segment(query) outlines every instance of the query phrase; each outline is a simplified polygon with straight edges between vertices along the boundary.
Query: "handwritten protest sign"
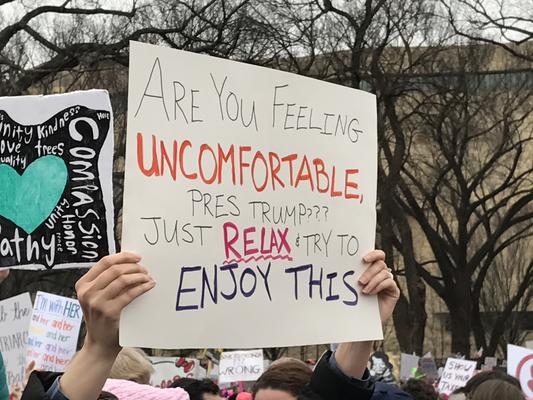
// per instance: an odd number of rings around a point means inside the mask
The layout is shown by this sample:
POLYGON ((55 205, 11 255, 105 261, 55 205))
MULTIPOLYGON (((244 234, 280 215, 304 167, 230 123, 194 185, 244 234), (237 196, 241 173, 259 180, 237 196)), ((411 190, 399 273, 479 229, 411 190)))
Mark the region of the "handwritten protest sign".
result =
POLYGON ((132 42, 130 50, 128 128, 122 242, 123 249, 139 253, 158 285, 127 308, 121 318, 121 344, 145 347, 174 348, 247 348, 335 342, 382 338, 381 326, 375 297, 362 296, 357 281, 363 270, 362 257, 374 247, 377 156, 375 97, 368 93, 296 75, 166 48, 132 42), (246 335, 235 335, 235 326, 226 322, 237 314, 246 324, 246 335))
POLYGON ((198 360, 191 358, 177 357, 149 357, 150 360, 154 369, 151 379, 152 385, 163 388, 170 387, 170 384, 174 381, 181 378, 189 378, 202 379, 207 376, 207 372, 200 364, 198 360))
POLYGON ((26 366, 25 359, 26 344, 32 309, 31 299, 29 293, 24 293, 17 296, 9 298, 0 302, 0 352, 3 358, 6 370, 7 381, 9 386, 22 383, 26 366))
POLYGON ((523 391, 528 399, 533 398, 533 350, 522 347, 508 344, 507 349, 507 373, 517 378, 520 382, 523 391))
POLYGON ((83 316, 80 305, 77 300, 39 291, 36 295, 29 331, 26 356, 28 362, 34 360, 38 369, 61 372, 75 354, 81 322, 83 316))
POLYGON ((104 255, 114 252, 114 227, 111 178, 112 172, 113 132, 111 107, 107 91, 95 90, 86 92, 75 92, 63 95, 6 97, 0 98, 0 267, 33 268, 60 268, 89 266, 104 255))
POLYGON ((476 362, 467 360, 460 359, 448 358, 440 381, 438 387, 439 392, 448 395, 457 389, 465 386, 469 379, 473 376, 476 371, 476 362))
POLYGON ((243 351, 223 352, 221 356, 219 368, 219 383, 228 383, 240 381, 255 381, 261 376, 264 371, 264 362, 262 350, 251 350, 247 351, 243 351))

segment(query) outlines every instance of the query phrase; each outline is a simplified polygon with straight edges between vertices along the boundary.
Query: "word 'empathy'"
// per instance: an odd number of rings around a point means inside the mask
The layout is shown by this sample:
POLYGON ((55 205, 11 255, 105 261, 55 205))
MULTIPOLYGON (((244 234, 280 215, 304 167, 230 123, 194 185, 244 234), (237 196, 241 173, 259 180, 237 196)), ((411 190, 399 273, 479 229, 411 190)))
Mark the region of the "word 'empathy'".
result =
POLYGON ((206 184, 230 184, 234 186, 251 186, 258 192, 263 192, 269 185, 273 191, 291 187, 297 189, 305 186, 312 192, 317 192, 332 197, 342 197, 362 202, 363 195, 357 192, 359 185, 354 179, 360 169, 346 169, 338 174, 342 176, 338 179, 337 166, 327 165, 320 157, 311 158, 294 153, 281 156, 275 152, 264 153, 260 150, 254 151, 250 146, 238 145, 230 145, 225 148, 219 144, 214 146, 204 143, 197 147, 188 140, 180 142, 173 140, 169 143, 157 139, 155 135, 151 135, 150 148, 146 152, 142 133, 137 133, 137 164, 141 172, 148 177, 170 175, 175 182, 179 173, 184 178, 195 181, 201 181, 206 184), (149 162, 144 163, 147 155, 149 162))

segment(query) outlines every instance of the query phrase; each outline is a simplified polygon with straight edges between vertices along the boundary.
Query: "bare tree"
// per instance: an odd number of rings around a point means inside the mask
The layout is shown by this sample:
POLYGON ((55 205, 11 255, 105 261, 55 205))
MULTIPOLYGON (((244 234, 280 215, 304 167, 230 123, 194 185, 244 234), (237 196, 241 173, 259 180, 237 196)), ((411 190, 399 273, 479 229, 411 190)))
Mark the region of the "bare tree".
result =
POLYGON ((507 0, 492 1, 482 0, 440 0, 450 23, 457 34, 463 36, 468 40, 500 46, 513 55, 528 61, 533 61, 533 48, 531 42, 533 38, 533 9, 527 1, 514 2, 507 0))
MULTIPOLYGON (((498 75, 483 72, 479 67, 483 62, 483 56, 477 46, 457 48, 455 56, 448 55, 449 59, 455 59, 458 64, 450 66, 451 73, 437 73, 424 79, 420 76, 418 84, 425 86, 418 96, 411 98, 410 109, 417 110, 402 127, 418 137, 418 151, 412 152, 400 175, 400 193, 397 199, 406 213, 417 222, 430 246, 435 258, 419 265, 419 272, 426 282, 445 302, 450 312, 452 335, 452 350, 468 355, 470 351, 470 333, 474 333, 477 346, 494 351, 495 345, 488 346, 481 318, 480 298, 483 291, 490 283, 486 276, 497 266, 496 258, 504 254, 510 246, 530 240, 533 235, 533 213, 531 207, 533 199, 532 165, 528 157, 533 137, 531 129, 532 93, 527 74, 519 70, 514 77, 511 72, 498 75)), ((499 317, 504 325, 532 282, 531 267, 526 267, 524 279, 500 312, 499 317)), ((503 332, 493 329, 490 343, 498 343, 503 332)), ((521 268, 515 264, 512 268, 521 268)))

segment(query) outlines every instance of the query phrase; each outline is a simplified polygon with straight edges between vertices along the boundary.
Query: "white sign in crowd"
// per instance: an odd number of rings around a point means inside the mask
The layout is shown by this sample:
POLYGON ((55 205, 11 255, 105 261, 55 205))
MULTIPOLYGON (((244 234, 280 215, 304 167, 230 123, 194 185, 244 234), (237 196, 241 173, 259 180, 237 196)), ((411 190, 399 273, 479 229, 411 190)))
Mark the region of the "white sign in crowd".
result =
POLYGON ((64 370, 76 351, 80 327, 83 316, 78 300, 39 291, 36 295, 29 330, 27 342, 27 359, 35 361, 37 369, 60 372, 64 370))
POLYGON ((468 381, 476 372, 476 362, 467 360, 452 358, 448 358, 438 386, 439 392, 448 395, 457 389, 465 386, 468 381))
POLYGON ((32 303, 29 293, 24 293, 17 296, 9 298, 0 302, 0 352, 2 356, 6 370, 7 381, 9 386, 22 383, 24 378, 24 374, 26 365, 26 348, 28 333, 32 310, 32 303))
POLYGON ((533 350, 526 348, 513 345, 508 345, 507 348, 508 357, 507 364, 507 373, 517 378, 520 382, 523 391, 529 399, 533 398, 533 350))
POLYGON ((224 352, 221 355, 219 369, 219 383, 228 383, 242 381, 255 381, 264 373, 264 363, 263 352, 260 348, 259 350, 224 352))
POLYGON ((153 367, 154 371, 151 378, 151 382, 153 386, 165 388, 170 386, 171 383, 176 380, 182 378, 189 378, 202 379, 207 377, 207 372, 200 364, 199 360, 193 358, 177 357, 149 357, 153 367))
POLYGON ((143 262, 159 285, 124 309, 121 320, 121 344, 127 346, 167 348, 250 348, 382 339, 382 330, 375 296, 362 296, 357 281, 363 270, 362 256, 374 248, 376 217, 377 140, 376 97, 370 93, 275 70, 167 48, 132 42, 130 48, 127 139, 123 215, 122 248, 143 255, 143 262), (226 322, 236 315, 247 322, 247 335, 236 335, 234 325, 226 322))

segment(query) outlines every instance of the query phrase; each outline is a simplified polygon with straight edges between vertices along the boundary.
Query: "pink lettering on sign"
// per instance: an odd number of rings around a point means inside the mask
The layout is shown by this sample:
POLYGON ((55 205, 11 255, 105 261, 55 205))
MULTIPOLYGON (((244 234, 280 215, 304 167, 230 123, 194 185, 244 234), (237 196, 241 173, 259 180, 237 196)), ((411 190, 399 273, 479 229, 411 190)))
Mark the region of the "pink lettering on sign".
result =
POLYGON ((253 260, 257 261, 262 259, 266 260, 271 259, 285 259, 292 261, 291 253, 292 249, 287 240, 289 229, 267 228, 263 227, 259 230, 254 227, 248 227, 243 229, 241 234, 237 225, 231 222, 227 222, 223 224, 225 256, 227 257, 223 264, 237 263, 242 262, 246 263, 253 260))

